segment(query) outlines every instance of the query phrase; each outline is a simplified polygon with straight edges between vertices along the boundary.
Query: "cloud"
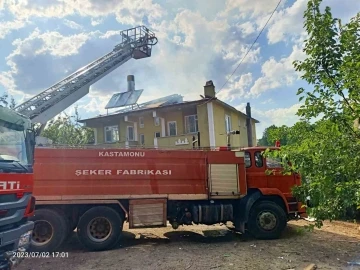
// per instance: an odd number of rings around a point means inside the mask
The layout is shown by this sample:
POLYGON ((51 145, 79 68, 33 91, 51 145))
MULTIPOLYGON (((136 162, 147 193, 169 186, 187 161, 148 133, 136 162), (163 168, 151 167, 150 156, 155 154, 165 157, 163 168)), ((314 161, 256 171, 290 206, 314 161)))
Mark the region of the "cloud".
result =
MULTIPOLYGON (((26 25, 25 21, 19 20, 15 20, 13 21, 9 21, 1 22, 0 25, 0 40, 5 38, 8 34, 15 30, 21 29, 22 28, 26 25)), ((0 9, 1 11, 1 7, 0 5, 0 9)))
MULTIPOLYGON (((303 19, 304 11, 306 10, 308 1, 306 0, 296 0, 292 5, 288 7, 278 11, 274 14, 273 18, 270 22, 267 33, 267 37, 270 44, 274 44, 282 41, 285 42, 292 39, 303 35, 303 19)), ((321 8, 325 8, 325 6, 330 6, 333 17, 341 17, 345 21, 349 20, 350 17, 355 15, 360 8, 360 1, 346 1, 330 0, 326 0, 321 3, 321 8)))
POLYGON ((264 105, 267 104, 273 104, 274 102, 272 98, 270 98, 268 99, 263 101, 260 103, 264 105))
POLYGON ((254 84, 251 88, 247 96, 252 97, 259 97, 263 93, 267 91, 285 86, 291 85, 299 78, 299 74, 295 71, 293 65, 293 61, 298 60, 302 60, 305 56, 300 45, 294 45, 292 53, 287 57, 282 58, 277 62, 274 57, 270 57, 267 61, 265 61, 261 68, 262 76, 256 80, 254 84))
POLYGON ((110 99, 112 95, 98 95, 93 93, 89 93, 89 95, 85 98, 87 99, 82 99, 77 102, 77 106, 80 112, 80 110, 82 110, 88 113, 95 114, 95 115, 100 114, 104 114, 106 111, 105 107, 110 99))
POLYGON ((284 57, 277 61, 274 57, 271 57, 262 64, 261 69, 261 76, 255 79, 253 78, 252 73, 248 73, 241 76, 238 76, 230 80, 228 84, 218 95, 221 99, 231 102, 239 98, 258 98, 265 92, 282 87, 292 85, 301 76, 295 70, 293 66, 293 61, 304 59, 305 55, 302 50, 302 46, 298 44, 293 46, 293 50, 288 57, 284 57))
POLYGON ((55 31, 42 33, 37 27, 26 39, 17 39, 12 42, 15 48, 11 54, 6 58, 10 71, 0 73, 0 83, 11 92, 18 93, 21 91, 25 94, 33 94, 38 93, 53 84, 68 72, 74 70, 75 65, 69 61, 70 57, 76 60, 80 48, 91 38, 99 35, 99 32, 91 32, 87 34, 83 33, 67 36, 63 36, 58 32, 55 31))
POLYGON ((268 39, 270 44, 274 44, 278 42, 283 41, 289 36, 293 36, 300 35, 303 30, 303 23, 298 23, 303 21, 303 15, 307 5, 308 0, 298 0, 293 3, 293 5, 287 8, 280 10, 275 13, 273 17, 274 19, 268 29, 267 34, 268 39))
MULTIPOLYGON (((267 110, 260 110, 260 106, 256 106, 252 105, 252 117, 259 120, 261 122, 258 124, 256 124, 257 134, 258 139, 262 137, 262 134, 265 129, 266 128, 272 125, 280 126, 284 125, 291 126, 297 122, 299 118, 296 114, 298 110, 302 104, 297 103, 289 107, 276 108, 267 110)), ((246 104, 242 104, 236 107, 239 110, 244 111, 246 104)))
POLYGON ((79 24, 73 21, 66 19, 64 20, 64 24, 70 28, 77 30, 84 28, 79 24))
POLYGON ((238 76, 232 80, 229 81, 229 83, 228 87, 218 93, 217 96, 219 99, 224 100, 231 102, 235 100, 236 98, 243 97, 245 96, 248 89, 251 85, 253 82, 253 77, 252 73, 246 73, 246 74, 239 76, 238 76))
POLYGON ((302 104, 298 103, 295 104, 289 107, 272 109, 263 111, 264 110, 260 110, 255 107, 251 110, 255 118, 257 115, 257 117, 263 119, 262 123, 263 122, 266 122, 266 125, 269 126, 273 124, 278 126, 281 125, 291 125, 295 123, 299 118, 296 114, 298 110, 302 104))
POLYGON ((166 12, 159 4, 155 4, 152 0, 108 0, 104 1, 92 0, 80 0, 82 1, 66 0, 51 1, 45 0, 24 0, 20 1, 10 0, 5 0, 8 9, 12 14, 18 18, 27 19, 32 17, 57 18, 63 18, 72 15, 88 16, 96 18, 101 17, 105 17, 109 15, 115 15, 117 21, 126 24, 137 24, 142 22, 145 16, 151 24, 152 23, 161 18, 166 12))
POLYGON ((249 21, 248 22, 240 23, 235 26, 242 32, 243 37, 249 36, 250 35, 256 32, 256 26, 253 22, 249 21))
POLYGON ((91 21, 91 25, 94 26, 96 26, 102 24, 103 23, 103 19, 93 19, 92 17, 91 21))
MULTIPOLYGON (((265 15, 266 14, 271 13, 276 6, 278 4, 279 0, 267 0, 265 5, 263 0, 227 0, 226 2, 226 6, 225 10, 220 14, 223 16, 227 16, 231 13, 238 13, 240 18, 253 18, 265 15)), ((284 3, 283 2, 280 6, 280 7, 284 5, 284 3)))

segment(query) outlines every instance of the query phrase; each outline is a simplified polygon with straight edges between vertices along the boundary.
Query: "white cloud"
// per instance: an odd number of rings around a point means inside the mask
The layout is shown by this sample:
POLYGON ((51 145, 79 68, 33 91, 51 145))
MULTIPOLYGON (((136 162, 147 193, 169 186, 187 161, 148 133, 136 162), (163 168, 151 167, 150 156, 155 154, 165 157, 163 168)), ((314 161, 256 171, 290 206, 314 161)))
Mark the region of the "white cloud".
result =
POLYGON ((253 82, 253 78, 252 73, 247 73, 245 74, 237 77, 231 80, 229 80, 228 86, 218 93, 217 96, 219 99, 224 100, 231 102, 237 98, 246 96, 246 91, 247 91, 249 87, 253 82))
MULTIPOLYGON (((238 40, 234 40, 225 45, 222 46, 222 52, 224 61, 225 60, 229 60, 236 61, 234 64, 234 68, 236 67, 245 55, 246 53, 249 49, 250 45, 246 45, 242 43, 242 42, 238 40)), ((256 63, 259 61, 260 51, 260 47, 258 47, 251 50, 243 61, 242 63, 256 63)))
POLYGON ((278 61, 277 61, 272 57, 263 64, 261 70, 263 76, 257 79, 254 84, 251 88, 248 94, 249 97, 259 97, 263 93, 270 90, 285 86, 291 85, 299 78, 299 74, 295 71, 293 65, 293 61, 297 60, 301 60, 305 57, 304 53, 299 45, 294 45, 292 53, 288 57, 282 58, 278 61))
MULTIPOLYGON (((257 107, 252 105, 252 117, 253 117, 261 122, 258 124, 256 124, 257 138, 261 138, 264 130, 268 127, 272 125, 280 126, 284 125, 291 126, 297 122, 299 118, 296 114, 301 105, 300 102, 289 107, 285 107, 267 110, 262 110, 257 107)), ((246 105, 243 104, 239 106, 236 108, 243 111, 246 105)))
POLYGON ((16 48, 13 53, 9 55, 8 59, 12 58, 16 55, 22 55, 26 56, 31 54, 36 55, 45 54, 49 54, 53 56, 57 56, 61 57, 76 54, 78 53, 78 49, 93 35, 97 32, 92 32, 87 34, 83 33, 68 36, 64 36, 59 33, 54 31, 50 32, 41 33, 37 27, 28 37, 22 40, 18 39, 13 42, 13 44, 16 48))
POLYGON ((274 103, 273 99, 271 98, 270 98, 266 100, 261 102, 261 104, 265 105, 266 104, 270 104, 274 103))
POLYGON ((62 58, 75 55, 79 53, 79 49, 91 38, 99 34, 101 32, 91 32, 87 34, 83 33, 68 36, 64 36, 55 31, 42 33, 36 28, 26 39, 17 39, 12 42, 15 48, 11 54, 6 59, 11 71, 4 71, 0 73, 0 82, 9 92, 17 94, 22 93, 31 95, 34 91, 39 92, 43 88, 51 85, 55 83, 54 78, 58 78, 59 75, 64 74, 70 69, 69 65, 61 61, 62 58))
POLYGON ((269 44, 273 44, 282 41, 286 39, 288 35, 300 35, 303 30, 303 14, 306 8, 308 0, 296 0, 293 5, 287 8, 280 10, 275 13, 273 17, 274 19, 268 29, 267 35, 269 42, 269 44))
MULTIPOLYGON (((224 82, 225 76, 230 74, 238 64, 250 46, 243 41, 239 41, 237 36, 229 36, 230 27, 226 20, 221 19, 207 20, 199 13, 188 10, 182 10, 176 16, 172 22, 168 23, 164 22, 157 27, 156 32, 159 33, 159 46, 156 51, 151 62, 154 68, 160 72, 166 71, 166 77, 162 77, 160 82, 161 88, 155 92, 165 95, 176 92, 184 95, 186 99, 198 99, 200 94, 202 94, 202 87, 207 80, 218 80, 215 86, 220 87, 224 82), (220 67, 224 64, 224 68, 220 67)), ((253 64, 258 61, 260 53, 260 48, 257 46, 251 50, 243 64, 253 64)))
POLYGON ((249 21, 246 22, 237 24, 236 27, 242 32, 243 36, 244 37, 245 37, 252 34, 256 31, 255 24, 253 22, 249 21))
POLYGON ((11 93, 12 93, 11 90, 15 89, 15 83, 12 77, 10 72, 3 72, 1 73, 0 74, 0 85, 2 85, 11 93))
POLYGON ((281 125, 291 125, 295 123, 299 118, 296 114, 298 110, 302 104, 298 103, 295 104, 289 107, 272 109, 263 111, 256 108, 252 108, 252 113, 255 118, 258 117, 259 119, 263 119, 262 123, 263 122, 265 122, 267 127, 273 124, 278 126, 281 125))
MULTIPOLYGON (((225 11, 221 13, 222 17, 227 15, 231 12, 236 12, 240 15, 239 16, 243 18, 250 17, 254 18, 255 17, 262 16, 268 13, 271 13, 276 6, 278 4, 279 0, 267 0, 265 5, 264 0, 227 0, 226 2, 226 6, 225 11)), ((280 3, 280 9, 284 4, 285 0, 281 5, 280 3)))
POLYGON ((98 114, 103 114, 106 112, 105 107, 110 99, 112 95, 99 95, 93 92, 90 92, 86 98, 86 100, 83 99, 78 101, 77 104, 79 110, 83 110, 87 112, 87 113, 98 114))
POLYGON ((37 17, 54 18, 52 17, 63 18, 70 15, 78 14, 81 16, 88 16, 97 18, 114 14, 118 22, 126 24, 136 24, 141 23, 144 17, 147 17, 150 23, 152 23, 162 17, 166 13, 159 4, 155 4, 152 0, 109 0, 105 1, 89 0, 76 1, 72 0, 50 1, 46 0, 24 0, 20 1, 10 0, 5 0, 9 11, 16 17, 25 19, 33 16, 37 17))
POLYGON ((102 24, 103 23, 103 19, 93 19, 92 17, 91 21, 91 25, 94 26, 96 26, 102 24))
POLYGON ((78 30, 84 28, 81 25, 73 21, 66 19, 64 20, 64 24, 70 28, 78 30))
MULTIPOLYGON (((286 41, 295 37, 296 38, 302 35, 304 30, 303 27, 303 18, 304 12, 307 7, 307 0, 296 0, 292 5, 284 9, 277 11, 274 15, 272 21, 270 21, 267 34, 269 44, 274 44, 282 41, 286 41)), ((345 23, 351 16, 353 16, 356 14, 360 8, 360 1, 352 1, 324 0, 321 5, 322 9, 326 6, 330 6, 333 17, 341 17, 345 23)))
MULTIPOLYGON (((22 20, 13 20, 15 21, 10 21, 0 22, 0 40, 3 39, 10 33, 14 30, 16 30, 20 29, 24 27, 26 23, 22 20)), ((1 7, 0 5, 0 9, 1 11, 1 7)))

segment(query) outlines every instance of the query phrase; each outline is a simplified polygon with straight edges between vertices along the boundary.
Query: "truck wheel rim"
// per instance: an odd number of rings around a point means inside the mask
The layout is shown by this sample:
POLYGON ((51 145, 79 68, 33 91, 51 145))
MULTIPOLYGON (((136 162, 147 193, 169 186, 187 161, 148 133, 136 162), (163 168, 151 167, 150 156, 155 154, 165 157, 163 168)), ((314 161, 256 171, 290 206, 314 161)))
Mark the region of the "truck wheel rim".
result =
POLYGON ((98 217, 93 219, 88 223, 87 230, 87 234, 90 239, 95 242, 102 242, 107 240, 110 236, 112 232, 112 227, 111 222, 107 219, 103 217, 98 217))
POLYGON ((42 220, 37 220, 39 221, 35 221, 34 228, 32 234, 32 238, 31 243, 36 246, 40 246, 45 245, 49 242, 50 242, 53 236, 53 231, 54 231, 52 226, 48 221, 42 220))
POLYGON ((277 224, 277 220, 276 216, 273 213, 266 211, 259 213, 257 220, 258 221, 258 225, 263 229, 269 231, 273 230, 276 226, 277 224))

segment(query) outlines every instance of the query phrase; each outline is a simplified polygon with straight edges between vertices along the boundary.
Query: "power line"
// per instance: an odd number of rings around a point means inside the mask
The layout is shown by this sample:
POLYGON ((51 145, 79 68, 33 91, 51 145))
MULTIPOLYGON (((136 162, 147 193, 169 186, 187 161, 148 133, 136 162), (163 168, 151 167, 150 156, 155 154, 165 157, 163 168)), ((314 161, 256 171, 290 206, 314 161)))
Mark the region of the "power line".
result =
MULTIPOLYGON (((222 89, 223 91, 224 86, 228 83, 230 79, 243 62, 255 44, 259 38, 266 27, 276 11, 282 1, 283 0, 280 0, 263 27, 250 47, 246 53, 232 73, 225 82, 217 93, 218 94, 222 89)), ((212 100, 214 98, 211 98, 204 103, 204 104, 212 100)))

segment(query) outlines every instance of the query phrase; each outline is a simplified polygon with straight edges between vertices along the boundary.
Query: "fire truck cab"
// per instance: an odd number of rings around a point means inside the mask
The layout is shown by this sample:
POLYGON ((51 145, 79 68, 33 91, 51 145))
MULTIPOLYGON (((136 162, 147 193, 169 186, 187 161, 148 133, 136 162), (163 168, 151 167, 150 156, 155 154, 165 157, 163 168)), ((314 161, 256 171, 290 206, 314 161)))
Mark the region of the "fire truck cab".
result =
POLYGON ((23 252, 27 250, 30 244, 34 223, 27 219, 33 214, 35 207, 35 199, 32 195, 33 183, 33 171, 32 167, 33 163, 34 147, 34 134, 31 128, 31 121, 26 117, 17 113, 10 109, 0 106, 0 269, 8 269, 20 263, 24 256, 19 256, 19 252, 23 252))

